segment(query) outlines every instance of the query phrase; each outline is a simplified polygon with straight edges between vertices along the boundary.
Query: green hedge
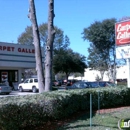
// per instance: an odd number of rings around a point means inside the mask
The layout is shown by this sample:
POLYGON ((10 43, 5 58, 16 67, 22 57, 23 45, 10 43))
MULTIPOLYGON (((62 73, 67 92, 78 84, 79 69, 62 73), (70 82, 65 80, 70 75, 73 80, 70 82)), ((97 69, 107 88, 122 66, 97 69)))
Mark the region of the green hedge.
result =
POLYGON ((22 96, 10 97, 1 98, 0 101, 0 129, 5 130, 15 130, 22 129, 26 126, 32 126, 41 125, 49 121, 57 119, 61 119, 66 117, 80 110, 89 110, 90 102, 90 92, 92 95, 92 104, 93 109, 97 109, 98 107, 98 94, 100 94, 100 108, 104 108, 121 106, 130 105, 129 99, 130 95, 130 89, 129 89, 125 87, 122 88, 116 87, 114 88, 103 88, 75 90, 59 91, 47 92, 40 94, 22 96))

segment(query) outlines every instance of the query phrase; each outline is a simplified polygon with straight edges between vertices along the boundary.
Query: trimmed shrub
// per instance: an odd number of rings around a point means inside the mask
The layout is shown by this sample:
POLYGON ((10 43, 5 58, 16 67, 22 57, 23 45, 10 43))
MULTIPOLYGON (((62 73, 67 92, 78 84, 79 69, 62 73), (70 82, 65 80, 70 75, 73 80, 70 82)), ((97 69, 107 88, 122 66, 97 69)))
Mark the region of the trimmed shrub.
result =
POLYGON ((97 108, 98 110, 98 99, 100 99, 100 108, 107 108, 121 106, 130 105, 129 99, 130 95, 130 89, 125 87, 117 87, 113 88, 105 87, 107 88, 103 88, 85 89, 75 90, 59 91, 45 92, 41 94, 29 95, 23 96, 9 97, 1 98, 0 101, 0 129, 5 130, 14 130, 23 129, 27 126, 35 126, 39 125, 39 126, 49 121, 57 119, 61 119, 66 117, 78 111, 83 110, 89 110, 90 102, 90 94, 92 94, 92 108, 96 110, 97 108))

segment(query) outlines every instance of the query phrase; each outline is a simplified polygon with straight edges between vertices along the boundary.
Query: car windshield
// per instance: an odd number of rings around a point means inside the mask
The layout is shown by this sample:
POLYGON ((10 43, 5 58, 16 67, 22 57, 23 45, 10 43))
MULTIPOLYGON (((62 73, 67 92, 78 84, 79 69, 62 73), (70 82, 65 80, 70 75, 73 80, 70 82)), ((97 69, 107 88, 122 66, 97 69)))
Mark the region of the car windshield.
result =
POLYGON ((30 82, 29 81, 29 79, 27 79, 23 82, 26 83, 30 82))

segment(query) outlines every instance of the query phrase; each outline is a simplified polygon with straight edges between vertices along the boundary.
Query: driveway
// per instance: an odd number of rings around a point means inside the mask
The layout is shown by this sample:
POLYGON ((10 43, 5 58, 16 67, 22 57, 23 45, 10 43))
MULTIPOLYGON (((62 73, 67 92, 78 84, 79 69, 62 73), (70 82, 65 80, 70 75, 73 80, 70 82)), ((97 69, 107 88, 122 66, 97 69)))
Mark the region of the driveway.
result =
POLYGON ((9 95, 1 94, 0 93, 0 97, 15 96, 22 95, 34 94, 38 94, 37 93, 29 92, 22 92, 16 91, 12 91, 9 95))

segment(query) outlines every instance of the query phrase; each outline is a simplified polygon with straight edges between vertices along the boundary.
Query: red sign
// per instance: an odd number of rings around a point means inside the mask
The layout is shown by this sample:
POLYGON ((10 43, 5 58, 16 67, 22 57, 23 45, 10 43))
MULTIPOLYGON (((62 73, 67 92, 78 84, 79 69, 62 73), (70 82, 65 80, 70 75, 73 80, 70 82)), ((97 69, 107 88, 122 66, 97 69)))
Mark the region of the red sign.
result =
POLYGON ((35 49, 25 48, 17 48, 9 46, 0 46, 0 51, 9 51, 14 52, 16 48, 17 50, 17 52, 24 53, 35 53, 35 49))
POLYGON ((115 26, 115 34, 116 36, 115 35, 116 43, 117 46, 126 44, 130 44, 130 21, 126 21, 124 22, 116 23, 115 26))

